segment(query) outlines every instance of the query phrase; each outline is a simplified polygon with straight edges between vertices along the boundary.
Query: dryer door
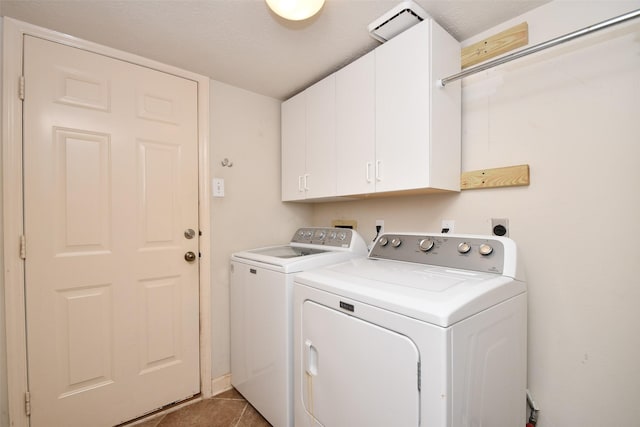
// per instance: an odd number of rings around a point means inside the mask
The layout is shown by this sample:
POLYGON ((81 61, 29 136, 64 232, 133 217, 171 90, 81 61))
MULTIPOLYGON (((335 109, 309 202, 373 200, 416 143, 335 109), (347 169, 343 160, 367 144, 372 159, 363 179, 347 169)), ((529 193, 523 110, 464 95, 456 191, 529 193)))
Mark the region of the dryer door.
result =
POLYGON ((303 402, 309 415, 322 425, 336 427, 373 426, 418 426, 420 421, 419 362, 419 352, 414 342, 405 336, 308 300, 303 303, 302 316, 302 368, 302 378, 303 402))

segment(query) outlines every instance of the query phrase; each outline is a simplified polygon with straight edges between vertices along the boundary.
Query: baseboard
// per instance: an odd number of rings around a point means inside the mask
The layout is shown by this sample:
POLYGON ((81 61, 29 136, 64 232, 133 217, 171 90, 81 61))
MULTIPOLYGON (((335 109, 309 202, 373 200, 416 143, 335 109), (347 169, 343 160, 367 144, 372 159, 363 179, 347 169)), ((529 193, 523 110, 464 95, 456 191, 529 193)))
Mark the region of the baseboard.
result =
POLYGON ((225 375, 211 380, 212 390, 212 395, 214 396, 218 394, 228 390, 232 388, 231 381, 231 374, 227 374, 225 375))

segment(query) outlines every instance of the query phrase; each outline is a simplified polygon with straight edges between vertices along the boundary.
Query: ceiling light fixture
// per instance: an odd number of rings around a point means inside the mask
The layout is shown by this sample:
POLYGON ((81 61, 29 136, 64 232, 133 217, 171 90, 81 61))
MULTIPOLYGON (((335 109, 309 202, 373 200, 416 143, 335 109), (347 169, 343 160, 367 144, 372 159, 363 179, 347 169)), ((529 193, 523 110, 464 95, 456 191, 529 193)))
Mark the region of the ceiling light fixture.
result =
POLYGON ((316 14, 322 7, 325 0, 266 0, 266 2, 273 12, 286 19, 295 21, 304 20, 316 14))

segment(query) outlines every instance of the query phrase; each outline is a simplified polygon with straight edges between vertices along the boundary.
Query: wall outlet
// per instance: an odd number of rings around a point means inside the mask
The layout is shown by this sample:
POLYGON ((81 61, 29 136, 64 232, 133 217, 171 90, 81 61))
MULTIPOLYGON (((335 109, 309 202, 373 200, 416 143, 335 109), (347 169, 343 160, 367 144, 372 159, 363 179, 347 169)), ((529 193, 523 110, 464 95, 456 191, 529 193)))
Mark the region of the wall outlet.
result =
POLYGON ((442 220, 441 227, 441 232, 444 233, 448 233, 450 234, 455 232, 455 220, 442 220))
POLYGON ((509 237, 509 222, 507 218, 491 218, 491 231, 492 235, 499 236, 509 237))

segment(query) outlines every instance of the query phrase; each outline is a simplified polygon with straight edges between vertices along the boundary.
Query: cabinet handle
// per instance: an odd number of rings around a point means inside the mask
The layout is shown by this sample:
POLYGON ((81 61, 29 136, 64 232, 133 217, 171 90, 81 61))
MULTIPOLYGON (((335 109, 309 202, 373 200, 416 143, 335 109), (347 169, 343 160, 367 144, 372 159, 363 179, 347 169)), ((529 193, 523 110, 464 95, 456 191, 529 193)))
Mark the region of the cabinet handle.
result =
POLYGON ((308 183, 308 179, 310 175, 311 174, 305 174, 304 177, 304 191, 309 191, 308 183))
POLYGON ((372 164, 372 162, 366 162, 366 182, 368 183, 372 183, 370 171, 372 164))
POLYGON ((381 181, 381 160, 377 160, 376 163, 375 171, 375 175, 376 181, 381 181))

